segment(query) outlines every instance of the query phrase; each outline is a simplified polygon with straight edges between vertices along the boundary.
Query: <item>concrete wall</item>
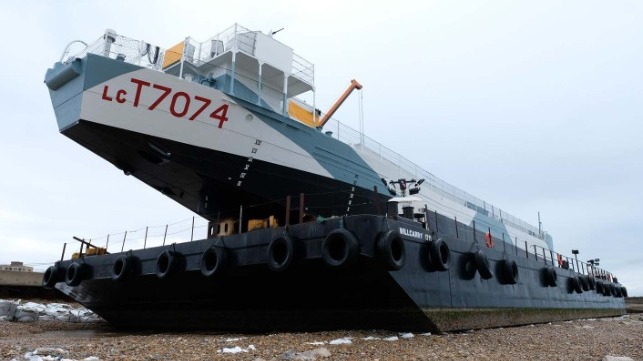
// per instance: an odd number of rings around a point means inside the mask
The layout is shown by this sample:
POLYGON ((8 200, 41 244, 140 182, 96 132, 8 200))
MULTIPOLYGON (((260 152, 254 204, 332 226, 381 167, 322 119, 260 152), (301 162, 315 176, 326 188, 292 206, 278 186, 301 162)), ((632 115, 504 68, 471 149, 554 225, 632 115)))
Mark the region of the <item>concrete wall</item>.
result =
POLYGON ((8 271, 0 270, 0 285, 23 286, 41 286, 42 276, 43 278, 43 273, 39 272, 24 272, 8 271))

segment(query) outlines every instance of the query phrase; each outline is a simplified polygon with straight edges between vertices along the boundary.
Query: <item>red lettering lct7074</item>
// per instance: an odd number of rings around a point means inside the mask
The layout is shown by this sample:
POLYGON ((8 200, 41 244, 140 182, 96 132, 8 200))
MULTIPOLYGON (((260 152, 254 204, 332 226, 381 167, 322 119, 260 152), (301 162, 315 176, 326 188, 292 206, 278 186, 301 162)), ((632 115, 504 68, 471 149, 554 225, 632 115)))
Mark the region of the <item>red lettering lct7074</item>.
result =
MULTIPOLYGON (((163 103, 174 117, 183 118, 189 115, 188 120, 193 121, 198 117, 212 105, 212 100, 201 96, 191 96, 187 93, 182 91, 174 92, 172 88, 158 84, 154 84, 137 78, 131 78, 131 82, 137 86, 134 92, 133 100, 130 100, 133 107, 139 107, 142 91, 155 91, 158 95, 155 101, 146 108, 149 110, 153 110, 163 103), (164 103, 166 99, 170 100, 164 103)), ((103 90, 102 99, 110 102, 115 100, 118 103, 122 104, 128 101, 127 96, 128 92, 124 89, 117 90, 112 97, 109 91, 109 86, 105 85, 103 90)), ((218 127, 222 128, 224 122, 228 120, 227 116, 228 104, 223 104, 210 112, 209 117, 219 121, 218 127)))

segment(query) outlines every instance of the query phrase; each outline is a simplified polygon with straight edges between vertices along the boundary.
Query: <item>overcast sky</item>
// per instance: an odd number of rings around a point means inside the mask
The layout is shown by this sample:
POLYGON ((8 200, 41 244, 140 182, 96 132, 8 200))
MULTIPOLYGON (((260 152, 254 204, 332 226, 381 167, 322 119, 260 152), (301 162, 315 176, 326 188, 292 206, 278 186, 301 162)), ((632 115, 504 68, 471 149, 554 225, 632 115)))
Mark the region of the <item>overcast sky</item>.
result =
MULTIPOLYGON (((540 210, 544 228, 553 236, 555 249, 570 256, 572 247, 580 250, 580 259, 601 258, 601 266, 614 272, 633 295, 643 296, 643 165, 643 1, 623 1, 343 1, 201 1, 22 1, 3 2, 0 6, 3 54, 0 58, 0 102, 3 126, 0 136, 0 264, 18 259, 42 269, 60 256, 62 245, 74 236, 89 238, 135 230, 129 237, 141 239, 141 228, 182 221, 175 229, 189 228, 191 213, 58 133, 52 106, 43 80, 46 69, 59 59, 65 45, 72 40, 94 41, 109 27, 123 35, 168 47, 189 36, 202 42, 236 22, 255 31, 286 28, 275 36, 316 66, 317 106, 326 111, 353 78, 362 83, 366 133, 444 180, 535 225, 540 210)), ((334 117, 358 129, 358 98, 353 95, 334 117)), ((194 238, 202 238, 205 232, 201 227, 194 238)), ((190 237, 186 232, 173 237, 190 237)))

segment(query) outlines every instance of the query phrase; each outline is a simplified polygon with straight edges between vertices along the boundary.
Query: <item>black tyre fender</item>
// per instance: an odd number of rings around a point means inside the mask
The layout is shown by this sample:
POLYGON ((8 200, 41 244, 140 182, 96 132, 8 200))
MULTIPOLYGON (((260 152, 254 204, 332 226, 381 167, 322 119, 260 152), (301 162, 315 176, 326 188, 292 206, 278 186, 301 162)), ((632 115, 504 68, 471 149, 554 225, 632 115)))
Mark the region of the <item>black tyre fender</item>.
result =
POLYGON ((359 244, 356 238, 350 231, 343 229, 336 229, 329 233, 322 243, 322 249, 321 254, 323 262, 328 266, 334 268, 341 268, 346 267, 355 262, 359 254, 359 244))
POLYGON ((603 294, 604 293, 603 284, 602 282, 598 281, 595 284, 595 289, 596 293, 601 294, 603 294))
POLYGON ((134 262, 135 262, 134 258, 125 255, 121 255, 115 260, 111 271, 112 279, 116 281, 121 281, 125 280, 129 278, 133 275, 134 271, 134 262))
POLYGON ((283 271, 289 268, 293 261, 294 257, 294 247, 292 239, 289 236, 284 234, 270 242, 267 251, 267 265, 272 271, 279 272, 283 271))
POLYGON ((588 291, 590 290, 589 279, 587 276, 579 276, 579 280, 583 291, 588 291))
POLYGON ((557 287, 558 276, 555 268, 551 267, 548 267, 544 269, 546 284, 550 287, 557 287))
POLYGON ((505 284, 516 284, 519 273, 518 267, 515 261, 511 260, 504 260, 500 262, 500 269, 502 273, 502 277, 505 284))
POLYGON ((604 283, 603 286, 603 296, 610 296, 611 294, 611 288, 609 283, 604 283))
POLYGON ((47 268, 47 269, 43 275, 42 286, 46 288, 54 288, 55 284, 61 281, 64 275, 63 269, 59 265, 55 265, 47 268))
POLYGON ((589 287, 591 290, 595 290, 596 288, 596 280, 595 278, 591 276, 587 276, 587 280, 589 285, 589 287))
POLYGON ((168 250, 164 250, 157 258, 155 268, 155 273, 158 278, 164 279, 170 276, 179 271, 179 254, 168 250))
POLYGON ((211 277, 221 273, 225 268, 227 260, 227 253, 225 248, 218 246, 211 246, 203 252, 200 262, 200 271, 203 276, 207 277, 211 277))
POLYGON ((430 263, 436 270, 441 271, 445 271, 449 269, 451 257, 449 248, 446 242, 440 238, 436 239, 438 240, 432 241, 429 245, 429 253, 430 263))
POLYGON ((610 295, 616 297, 617 297, 617 294, 616 287, 612 282, 610 285, 610 295))
POLYGON ((619 298, 623 297, 622 293, 622 289, 619 285, 615 285, 615 297, 619 298))
POLYGON ((65 280, 66 284, 72 287, 78 286, 88 275, 88 265, 76 262, 73 262, 67 269, 65 275, 65 280))
POLYGON ((382 264, 384 268, 390 271, 400 270, 404 267, 406 260, 406 253, 405 244, 398 231, 386 231, 388 232, 383 232, 377 237, 376 246, 376 253, 378 261, 382 264))
POLYGON ((570 277, 568 280, 568 289, 569 293, 573 293, 574 292, 579 293, 579 294, 583 292, 579 277, 570 277))
POLYGON ((478 271, 483 279, 489 279, 493 277, 493 275, 491 272, 491 268, 490 263, 486 255, 480 250, 474 254, 475 260, 478 271))

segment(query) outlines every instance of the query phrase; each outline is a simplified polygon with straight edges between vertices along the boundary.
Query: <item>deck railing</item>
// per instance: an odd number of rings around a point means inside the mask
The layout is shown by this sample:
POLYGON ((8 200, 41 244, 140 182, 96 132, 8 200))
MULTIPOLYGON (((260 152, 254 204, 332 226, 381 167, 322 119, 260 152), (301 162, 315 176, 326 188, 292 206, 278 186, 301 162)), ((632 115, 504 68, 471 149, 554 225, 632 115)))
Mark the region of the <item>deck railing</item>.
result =
POLYGON ((410 174, 417 179, 425 178, 424 186, 430 186, 432 190, 451 200, 464 206, 484 214, 491 218, 496 220, 537 238, 544 240, 546 236, 547 232, 542 232, 536 227, 454 186, 442 180, 396 152, 354 129, 332 118, 327 124, 324 129, 331 132, 333 137, 347 144, 368 149, 383 160, 387 161, 397 166, 401 172, 405 172, 410 174))
MULTIPOLYGON (((311 199, 328 197, 328 193, 308 194, 301 194, 263 203, 241 206, 237 209, 220 212, 217 221, 211 222, 201 218, 194 217, 163 225, 141 227, 136 229, 112 233, 96 237, 75 238, 81 242, 80 250, 75 254, 79 256, 86 255, 91 256, 92 252, 88 253, 89 248, 102 248, 102 252, 118 253, 134 249, 143 249, 168 245, 174 243, 181 243, 215 237, 216 233, 215 228, 219 221, 232 220, 232 234, 248 230, 244 223, 248 221, 243 212, 269 207, 273 212, 276 204, 284 213, 273 215, 275 221, 281 226, 313 221, 322 222, 323 218, 315 217, 314 211, 315 207, 311 199)), ((484 233, 487 227, 472 223, 471 229, 458 232, 462 225, 454 218, 455 226, 452 233, 438 228, 438 223, 430 224, 429 220, 425 219, 424 227, 443 236, 452 237, 461 242, 471 243, 475 248, 480 249, 487 247, 494 248, 503 255, 531 259, 540 262, 545 266, 563 269, 605 280, 611 281, 615 278, 611 273, 596 266, 537 245, 530 244, 526 241, 514 243, 505 233, 498 235, 499 241, 486 243, 484 233)), ((375 214, 383 215, 385 211, 384 207, 375 206, 375 214)), ((372 202, 354 205, 359 206, 374 206, 379 200, 372 202)), ((65 259, 65 253, 67 248, 65 243, 61 260, 65 259)), ((336 205, 340 209, 344 209, 346 205, 336 205)))

